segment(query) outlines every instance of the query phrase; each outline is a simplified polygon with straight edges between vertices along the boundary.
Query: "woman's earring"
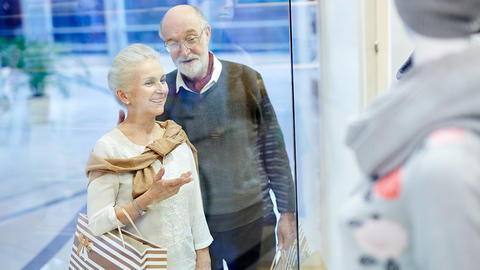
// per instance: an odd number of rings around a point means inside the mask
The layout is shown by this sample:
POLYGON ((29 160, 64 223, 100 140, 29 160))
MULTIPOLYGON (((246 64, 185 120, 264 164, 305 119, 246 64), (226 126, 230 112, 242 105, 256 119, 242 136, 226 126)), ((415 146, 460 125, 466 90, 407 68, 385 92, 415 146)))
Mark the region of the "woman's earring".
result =
POLYGON ((125 105, 126 103, 127 105, 131 102, 127 101, 126 101, 125 105))

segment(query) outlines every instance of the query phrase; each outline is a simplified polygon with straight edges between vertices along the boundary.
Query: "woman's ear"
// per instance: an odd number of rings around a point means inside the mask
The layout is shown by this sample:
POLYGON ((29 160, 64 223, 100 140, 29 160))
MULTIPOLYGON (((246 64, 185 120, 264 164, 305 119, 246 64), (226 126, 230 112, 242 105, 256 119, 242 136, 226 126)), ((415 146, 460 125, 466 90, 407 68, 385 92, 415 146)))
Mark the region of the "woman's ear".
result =
POLYGON ((122 103, 127 105, 127 104, 131 103, 130 102, 124 90, 122 90, 118 88, 116 90, 116 94, 118 98, 122 103))

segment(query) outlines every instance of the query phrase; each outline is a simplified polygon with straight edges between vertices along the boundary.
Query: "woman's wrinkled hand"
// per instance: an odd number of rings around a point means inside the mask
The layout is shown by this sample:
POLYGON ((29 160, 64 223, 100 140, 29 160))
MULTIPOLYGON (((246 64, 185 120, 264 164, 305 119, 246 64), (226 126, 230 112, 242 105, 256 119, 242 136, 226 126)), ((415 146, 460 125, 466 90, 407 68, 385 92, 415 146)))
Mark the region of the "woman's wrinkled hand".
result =
POLYGON ((147 196, 149 205, 154 204, 169 198, 174 195, 177 194, 182 186, 192 181, 193 180, 192 175, 190 171, 183 173, 177 178, 171 179, 162 179, 165 173, 165 169, 161 168, 159 172, 155 176, 152 186, 149 188, 145 194, 147 196))
POLYGON ((209 248, 207 247, 202 249, 196 250, 196 257, 197 257, 196 261, 196 265, 195 270, 210 270, 211 268, 211 261, 209 253, 209 248))

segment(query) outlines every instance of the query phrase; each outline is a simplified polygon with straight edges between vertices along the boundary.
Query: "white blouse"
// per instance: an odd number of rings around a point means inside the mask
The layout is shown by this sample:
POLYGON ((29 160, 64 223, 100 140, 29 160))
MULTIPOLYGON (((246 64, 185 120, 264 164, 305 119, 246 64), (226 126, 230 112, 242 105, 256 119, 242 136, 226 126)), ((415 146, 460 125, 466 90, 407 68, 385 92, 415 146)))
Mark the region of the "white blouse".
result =
MULTIPOLYGON (((195 269, 196 259, 195 250, 204 248, 209 246, 213 240, 207 225, 203 209, 198 175, 193 155, 189 146, 183 143, 162 159, 165 172, 163 179, 173 179, 188 171, 192 172, 193 181, 181 187, 178 194, 149 207, 146 214, 133 221, 146 239, 168 250, 168 269, 195 269)), ((117 228, 117 222, 127 230, 136 233, 130 224, 125 226, 116 218, 114 206, 129 203, 132 199, 132 181, 133 173, 123 173, 121 174, 107 174, 92 181, 88 187, 87 211, 89 222, 89 229, 97 235, 99 235, 117 228)), ((96 142, 93 152, 103 158, 129 158, 140 155, 146 147, 132 143, 119 129, 115 128, 96 142)), ((152 165, 157 173, 163 164, 157 159, 152 165)))

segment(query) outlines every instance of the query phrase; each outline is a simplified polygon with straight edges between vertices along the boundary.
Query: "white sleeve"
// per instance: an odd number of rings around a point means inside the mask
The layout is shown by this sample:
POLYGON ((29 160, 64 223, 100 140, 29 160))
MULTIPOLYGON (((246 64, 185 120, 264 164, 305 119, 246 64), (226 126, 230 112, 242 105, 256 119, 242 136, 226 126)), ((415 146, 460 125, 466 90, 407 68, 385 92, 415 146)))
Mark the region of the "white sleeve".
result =
POLYGON ((203 204, 200 187, 199 179, 198 174, 196 169, 196 165, 192 154, 189 162, 194 182, 191 190, 192 194, 191 194, 189 202, 190 218, 191 228, 194 241, 194 247, 196 250, 205 248, 209 246, 212 242, 213 238, 210 233, 206 220, 203 208, 203 204))
MULTIPOLYGON (((117 174, 107 174, 93 180, 88 186, 87 205, 88 227, 95 235, 100 235, 117 228, 117 221, 120 226, 124 226, 117 218, 114 209, 119 188, 119 178, 117 174)), ((101 157, 108 157, 107 150, 107 146, 103 143, 99 141, 95 146, 93 152, 101 157)))

